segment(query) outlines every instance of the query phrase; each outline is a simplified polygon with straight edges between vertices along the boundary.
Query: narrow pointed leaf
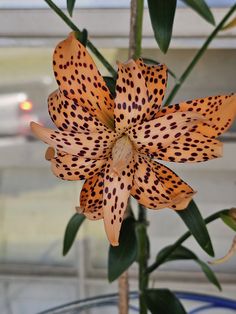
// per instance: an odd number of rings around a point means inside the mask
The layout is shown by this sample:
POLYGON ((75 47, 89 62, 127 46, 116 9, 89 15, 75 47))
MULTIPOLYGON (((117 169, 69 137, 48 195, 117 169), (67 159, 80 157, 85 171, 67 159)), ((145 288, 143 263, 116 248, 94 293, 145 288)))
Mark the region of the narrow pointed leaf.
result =
POLYGON ((77 39, 78 40, 79 40, 81 44, 85 47, 86 47, 88 39, 88 33, 86 29, 83 29, 82 32, 77 31, 76 33, 75 31, 75 35, 77 39))
POLYGON ((209 266, 197 257, 192 251, 187 248, 183 246, 179 246, 169 255, 163 260, 163 256, 168 252, 171 247, 172 246, 167 246, 159 252, 156 258, 156 262, 160 261, 159 266, 167 262, 178 260, 192 260, 199 264, 203 272, 209 281, 210 282, 216 286, 221 291, 221 287, 219 282, 214 273, 209 266))
POLYGON ((156 259, 157 262, 160 261, 159 266, 164 263, 176 260, 181 260, 196 259, 196 255, 193 252, 186 248, 182 246, 179 246, 172 252, 163 260, 163 257, 166 252, 168 252, 171 247, 172 246, 167 246, 160 251, 157 256, 156 259))
POLYGON ((115 82, 114 78, 107 76, 105 76, 103 77, 109 90, 113 97, 115 97, 115 93, 116 81, 115 82))
POLYGON ((196 261, 200 266, 202 269, 202 270, 206 276, 209 281, 210 282, 214 285, 221 291, 222 289, 220 284, 215 274, 209 266, 205 263, 199 259, 196 260, 196 261))
POLYGON ((193 200, 189 203, 189 205, 185 210, 177 211, 177 212, 188 228, 198 243, 201 247, 208 255, 213 256, 214 256, 214 252, 212 244, 206 225, 196 204, 193 200))
POLYGON ((220 217, 224 223, 228 226, 233 230, 236 232, 236 220, 232 217, 229 215, 230 211, 226 211, 228 212, 222 213, 221 212, 220 217))
POLYGON ((82 224, 85 219, 85 216, 81 214, 75 213, 71 218, 68 223, 65 231, 63 247, 63 256, 65 256, 69 251, 76 237, 78 231, 82 224))
POLYGON ((194 10, 208 22, 214 25, 215 25, 215 22, 214 17, 209 7, 205 1, 203 0, 182 0, 185 4, 189 6, 194 10))
POLYGON ((151 313, 154 314, 160 313, 161 314, 187 314, 183 306, 176 296, 169 290, 167 289, 147 289, 145 293, 145 298, 147 306, 151 313))
POLYGON ((73 12, 76 0, 67 0, 67 10, 70 16, 72 17, 73 12))
POLYGON ((152 26, 154 32, 155 38, 162 52, 166 53, 168 49, 172 35, 172 31, 174 19, 176 8, 176 0, 168 0, 162 1, 164 0, 148 0, 148 5, 152 26))
POLYGON ((125 219, 122 224, 120 236, 119 241, 119 246, 116 247, 110 246, 108 260, 108 278, 110 282, 115 280, 127 269, 131 266, 134 261, 136 261, 137 255, 137 242, 135 232, 135 221, 133 217, 128 217, 130 218, 125 219))

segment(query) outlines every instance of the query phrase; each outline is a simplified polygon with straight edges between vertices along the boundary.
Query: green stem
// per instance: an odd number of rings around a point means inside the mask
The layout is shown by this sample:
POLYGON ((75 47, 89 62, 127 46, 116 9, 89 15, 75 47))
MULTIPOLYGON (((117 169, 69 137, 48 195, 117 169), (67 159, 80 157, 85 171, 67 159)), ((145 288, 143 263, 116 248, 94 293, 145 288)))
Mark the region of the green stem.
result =
MULTIPOLYGON (((159 262, 154 262, 153 264, 148 267, 147 272, 150 273, 160 266, 171 253, 187 239, 192 235, 190 231, 188 231, 182 235, 174 244, 170 246, 168 250, 166 250, 166 251, 158 261, 159 262)), ((215 220, 219 218, 222 213, 225 213, 229 211, 227 210, 222 210, 220 211, 215 213, 209 216, 204 220, 206 225, 207 224, 210 223, 215 220)))
MULTIPOLYGON (((65 15, 63 11, 51 0, 44 0, 55 13, 74 31, 81 33, 80 29, 73 23, 69 17, 65 15)), ((88 40, 87 43, 87 45, 92 52, 104 66, 110 73, 113 77, 116 77, 116 72, 112 66, 111 65, 98 50, 92 43, 92 42, 88 40)))
POLYGON ((184 82, 191 72, 199 60, 205 52, 207 49, 209 45, 221 29, 222 29, 226 22, 230 17, 232 15, 236 8, 236 4, 232 6, 228 12, 206 40, 200 49, 187 67, 186 69, 181 76, 178 81, 173 88, 165 102, 165 105, 169 105, 181 87, 184 82))
POLYGON ((148 280, 147 263, 149 256, 148 242, 147 229, 147 223, 146 210, 143 206, 139 204, 139 214, 138 221, 136 229, 138 246, 138 253, 139 275, 139 304, 140 314, 147 314, 147 308, 145 298, 145 292, 148 286, 148 280))
MULTIPOLYGON (((139 204, 138 206, 139 212, 138 220, 136 228, 137 239, 138 245, 138 254, 139 276, 139 314, 147 314, 147 307, 145 297, 145 292, 148 286, 148 275, 147 270, 149 254, 149 249, 147 231, 147 223, 146 210, 143 206, 139 204)), ((131 0, 131 14, 130 35, 130 39, 129 56, 135 59, 140 57, 141 53, 142 45, 142 30, 143 16, 144 0, 131 0)))
POLYGON ((143 16, 144 4, 144 0, 137 0, 137 9, 136 26, 136 46, 134 58, 138 58, 141 56, 142 46, 142 34, 143 16))
POLYGON ((131 0, 130 11, 130 25, 129 46, 129 58, 136 59, 140 57, 142 48, 142 30, 143 18, 144 0, 131 0))

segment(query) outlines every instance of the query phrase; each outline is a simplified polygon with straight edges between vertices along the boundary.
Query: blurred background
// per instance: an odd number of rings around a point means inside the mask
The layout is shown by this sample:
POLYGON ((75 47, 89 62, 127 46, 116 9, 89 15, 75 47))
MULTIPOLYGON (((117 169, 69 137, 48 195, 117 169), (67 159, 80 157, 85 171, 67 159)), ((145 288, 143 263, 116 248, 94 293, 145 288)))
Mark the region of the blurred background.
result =
MULTIPOLYGON (((47 95, 56 88, 52 70, 52 54, 54 45, 71 31, 46 5, 43 0, 28 1, 0 0, 0 314, 33 314, 53 306, 85 297, 117 290, 116 283, 109 285, 106 275, 108 245, 101 222, 85 222, 76 242, 68 256, 62 257, 62 246, 64 230, 78 200, 81 183, 61 181, 52 175, 49 163, 44 160, 46 145, 33 138, 28 127, 29 121, 33 120, 51 126, 47 110, 47 95)), ((236 203, 236 125, 221 139, 225 142, 223 158, 198 165, 168 165, 174 170, 198 192, 195 198, 204 217, 220 209, 232 208, 236 203)), ((90 38, 113 65, 118 60, 126 61, 128 55, 129 17, 129 1, 81 0, 75 11, 73 19, 81 29, 87 28, 90 38)), ((236 29, 231 29, 220 34, 200 61, 175 99, 177 101, 218 94, 229 93, 236 90, 235 76, 236 64, 236 29)), ((165 63, 179 76, 213 28, 191 10, 180 4, 175 18, 174 33, 169 52, 165 55, 160 53, 154 40, 147 10, 145 8, 144 21, 143 56, 165 63)), ((207 282, 197 266, 191 262, 171 263, 161 268, 158 273, 153 275, 153 285, 179 290, 206 292, 221 296, 236 297, 235 258, 225 264, 214 267, 223 287, 221 294, 207 282)), ((168 210, 157 212, 149 211, 152 261, 160 247, 173 243, 186 229, 176 214, 168 210)), ((214 222, 209 228, 217 257, 223 256, 230 246, 233 236, 232 232, 220 222, 214 222)), ((228 9, 236 1, 226 0, 213 0, 207 1, 211 6, 217 23, 224 16, 228 9)), ((185 244, 206 261, 210 259, 198 247, 194 241, 190 240, 185 244)), ((130 271, 132 289, 136 289, 135 265, 130 271)), ((66 1, 54 1, 59 5, 65 7, 66 1)), ((170 78, 168 91, 174 83, 170 78)), ((107 74, 99 63, 102 74, 107 74)))

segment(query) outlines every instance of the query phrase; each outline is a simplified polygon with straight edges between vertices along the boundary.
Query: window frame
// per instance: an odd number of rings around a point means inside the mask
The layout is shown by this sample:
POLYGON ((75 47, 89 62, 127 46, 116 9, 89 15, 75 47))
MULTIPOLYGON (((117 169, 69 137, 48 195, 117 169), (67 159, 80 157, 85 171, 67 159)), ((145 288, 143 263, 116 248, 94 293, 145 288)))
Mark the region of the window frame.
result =
MULTIPOLYGON (((28 9, 3 9, 0 10, 0 46, 18 46, 27 45, 40 46, 53 45, 61 38, 66 36, 70 30, 58 16, 48 8, 28 9)), ((77 8, 74 12, 73 20, 77 23, 80 28, 86 27, 92 40, 97 47, 110 48, 124 48, 128 46, 129 28, 129 8, 77 8), (99 18, 100 23, 96 23, 96 18, 99 18)), ((213 30, 213 26, 205 21, 191 9, 179 7, 177 9, 173 31, 173 36, 170 47, 174 49, 190 49, 199 48, 205 39, 213 30)), ((219 34, 211 44, 209 48, 220 49, 236 49, 236 28, 232 28, 219 34)), ((143 36, 143 48, 158 48, 154 38, 147 7, 144 11, 143 36)), ((228 8, 211 8, 217 24, 228 10, 228 8)))

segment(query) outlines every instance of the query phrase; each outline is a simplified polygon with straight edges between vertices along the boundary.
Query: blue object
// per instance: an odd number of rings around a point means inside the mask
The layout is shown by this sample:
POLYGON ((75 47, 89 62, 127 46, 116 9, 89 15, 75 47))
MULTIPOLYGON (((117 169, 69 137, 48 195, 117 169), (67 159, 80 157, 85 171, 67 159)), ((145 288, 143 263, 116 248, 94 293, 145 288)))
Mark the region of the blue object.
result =
MULTIPOLYGON (((70 311, 75 311, 82 314, 84 310, 88 309, 104 307, 118 307, 118 294, 116 293, 102 296, 102 295, 81 300, 69 303, 38 313, 39 314, 45 314, 70 313, 70 311)), ((228 310, 235 310, 236 314, 236 300, 220 297, 202 294, 185 292, 175 292, 175 295, 182 300, 195 301, 205 303, 190 311, 188 314, 192 314, 205 313, 207 310, 212 309, 220 308, 228 310)), ((138 300, 138 292, 130 292, 130 300, 138 300)), ((132 312, 139 313, 139 308, 133 305, 130 305, 130 309, 132 312)))
POLYGON ((202 305, 193 310, 189 312, 189 314, 193 314, 202 313, 209 309, 216 308, 222 308, 224 309, 235 310, 236 313, 236 301, 230 299, 208 295, 201 294, 195 293, 179 292, 175 292, 176 296, 181 299, 184 300, 196 301, 201 302, 207 303, 207 305, 202 305))

